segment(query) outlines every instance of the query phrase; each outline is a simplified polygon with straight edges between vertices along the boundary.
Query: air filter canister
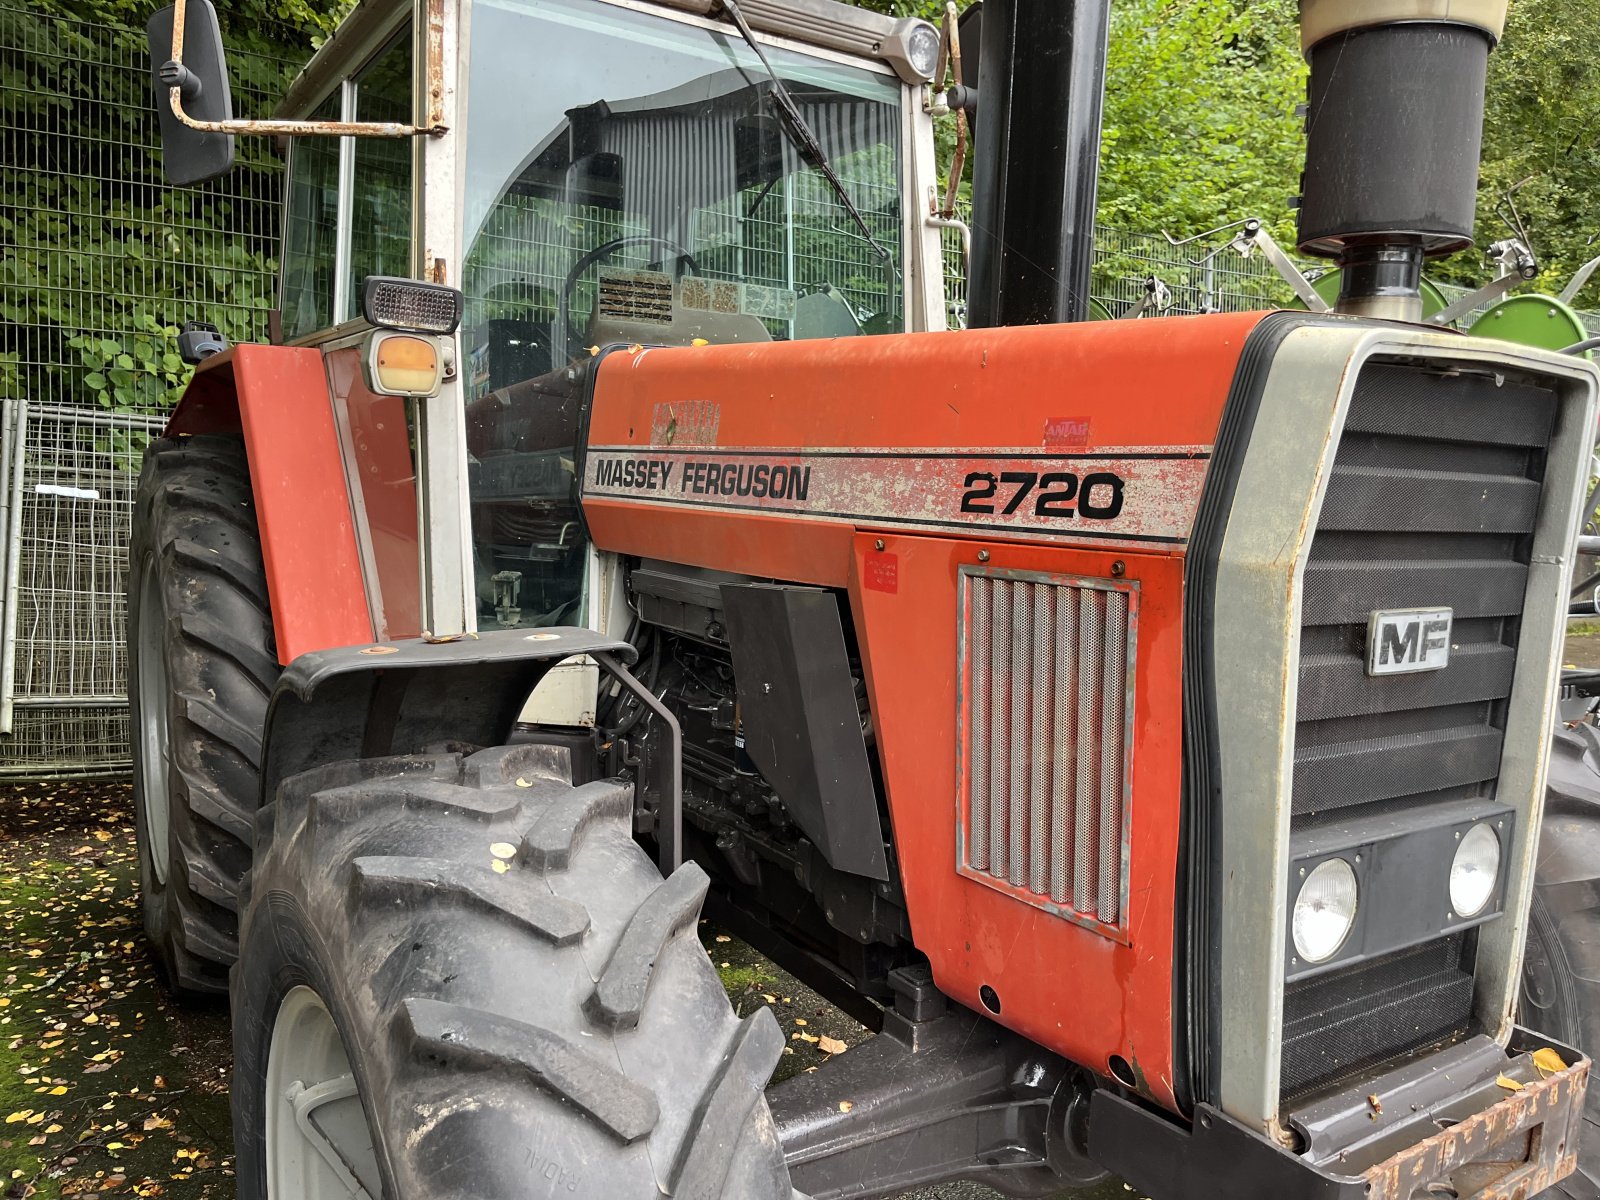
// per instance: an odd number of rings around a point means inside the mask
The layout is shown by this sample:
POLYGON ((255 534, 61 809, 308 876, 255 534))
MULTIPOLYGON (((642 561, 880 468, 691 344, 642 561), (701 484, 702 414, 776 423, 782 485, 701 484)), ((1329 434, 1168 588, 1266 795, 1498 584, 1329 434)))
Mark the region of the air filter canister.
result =
POLYGON ((1477 24, 1416 19, 1337 31, 1311 45, 1307 159, 1299 221, 1299 246, 1303 253, 1335 258, 1364 243, 1409 244, 1428 256, 1450 253, 1472 244, 1484 107, 1485 77, 1493 33, 1477 24))

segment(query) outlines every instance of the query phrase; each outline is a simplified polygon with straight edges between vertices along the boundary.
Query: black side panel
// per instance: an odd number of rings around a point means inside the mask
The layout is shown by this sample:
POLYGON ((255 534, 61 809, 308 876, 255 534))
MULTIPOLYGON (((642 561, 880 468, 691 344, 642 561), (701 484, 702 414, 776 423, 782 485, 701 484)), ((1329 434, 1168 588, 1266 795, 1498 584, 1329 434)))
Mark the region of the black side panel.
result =
POLYGON ((746 750, 796 822, 834 868, 882 881, 889 879, 884 840, 836 598, 828 591, 814 588, 753 584, 722 587, 746 750))

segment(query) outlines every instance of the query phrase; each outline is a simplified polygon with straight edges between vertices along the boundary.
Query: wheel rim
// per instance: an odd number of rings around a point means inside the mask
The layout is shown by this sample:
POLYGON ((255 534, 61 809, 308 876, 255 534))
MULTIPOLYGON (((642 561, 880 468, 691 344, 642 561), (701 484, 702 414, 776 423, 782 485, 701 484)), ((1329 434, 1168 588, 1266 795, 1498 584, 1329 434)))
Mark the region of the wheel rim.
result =
POLYGON ((153 556, 148 556, 142 565, 136 645, 137 659, 135 666, 138 696, 140 803, 146 831, 151 866, 157 885, 166 885, 169 868, 170 779, 168 710, 170 691, 165 655, 165 625, 161 590, 153 556))
POLYGON ((267 1065, 265 1150, 268 1200, 376 1200, 382 1194, 377 1158, 345 1047, 327 1007, 313 989, 300 985, 283 997, 274 1026, 267 1065))

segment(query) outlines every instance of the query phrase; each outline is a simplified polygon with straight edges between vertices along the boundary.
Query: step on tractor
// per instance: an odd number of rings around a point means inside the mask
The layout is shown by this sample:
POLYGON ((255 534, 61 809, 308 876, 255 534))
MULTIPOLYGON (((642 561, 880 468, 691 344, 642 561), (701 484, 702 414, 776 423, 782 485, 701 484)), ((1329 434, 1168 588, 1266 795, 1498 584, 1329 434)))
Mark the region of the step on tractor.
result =
POLYGON ((1574 541, 1587 495, 1600 373, 1584 359, 1422 325, 1423 262, 1471 243, 1487 62, 1504 24, 1504 2, 1302 0, 1310 99, 1298 246, 1339 266, 1334 310, 1087 321, 1107 0, 996 0, 944 27, 819 0, 363 0, 295 80, 274 120, 233 117, 219 21, 209 0, 182 0, 150 21, 153 79, 170 178, 189 185, 228 169, 236 137, 275 136, 287 157, 280 292, 271 344, 226 346, 197 312, 182 341, 199 368, 142 470, 129 570, 133 739, 144 924, 175 990, 232 996, 237 1181, 243 1198, 872 1197, 955 1178, 1035 1197, 1116 1177, 1157 1200, 1516 1198, 1585 1185, 1587 1045, 1596 1043, 1596 816, 1581 782, 1558 794, 1537 867, 1574 541), (767 1090, 786 1040, 769 1008, 737 1017, 696 935, 702 916, 747 941, 876 1035, 767 1090), (935 156, 936 119, 973 151, 969 329, 947 330, 940 241, 954 220, 935 156))

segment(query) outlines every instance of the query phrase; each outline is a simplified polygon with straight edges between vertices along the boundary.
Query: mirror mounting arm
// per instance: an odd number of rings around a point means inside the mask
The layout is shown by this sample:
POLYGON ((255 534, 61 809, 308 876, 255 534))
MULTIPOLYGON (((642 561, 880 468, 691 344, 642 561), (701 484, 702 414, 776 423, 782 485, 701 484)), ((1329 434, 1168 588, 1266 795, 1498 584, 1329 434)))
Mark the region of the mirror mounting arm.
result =
POLYGON ((199 97, 199 80, 182 64, 185 34, 186 0, 174 0, 172 57, 160 70, 161 82, 170 83, 169 102, 174 117, 186 126, 199 132, 275 136, 347 136, 390 139, 399 139, 417 136, 442 136, 449 128, 441 123, 426 127, 390 122, 307 121, 271 119, 234 119, 210 121, 196 119, 185 111, 184 100, 199 97))

